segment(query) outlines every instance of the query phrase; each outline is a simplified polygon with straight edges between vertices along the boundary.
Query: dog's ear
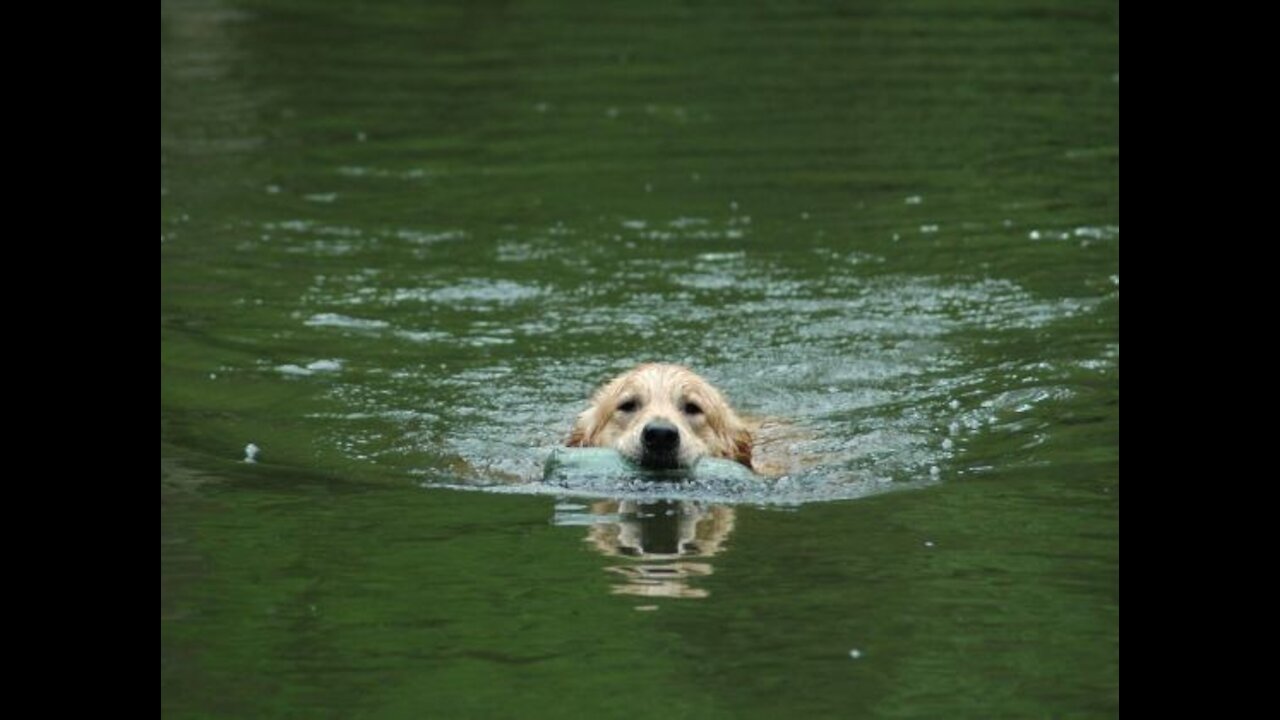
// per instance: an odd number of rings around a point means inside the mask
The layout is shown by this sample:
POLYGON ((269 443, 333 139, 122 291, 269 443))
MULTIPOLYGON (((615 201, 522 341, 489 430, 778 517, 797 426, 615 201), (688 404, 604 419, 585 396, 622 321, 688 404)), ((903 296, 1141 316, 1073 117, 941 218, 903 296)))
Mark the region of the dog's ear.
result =
POLYGON ((740 426, 732 429, 730 436, 732 451, 732 459, 750 469, 754 469, 752 462, 753 439, 747 428, 740 426))
POLYGON ((744 430, 734 439, 734 454, 733 459, 749 469, 753 469, 752 458, 752 453, 753 447, 751 435, 744 430))
POLYGON ((588 410, 579 415, 575 422, 565 443, 569 447, 590 447, 592 440, 592 436, 594 433, 594 413, 590 408, 588 410))

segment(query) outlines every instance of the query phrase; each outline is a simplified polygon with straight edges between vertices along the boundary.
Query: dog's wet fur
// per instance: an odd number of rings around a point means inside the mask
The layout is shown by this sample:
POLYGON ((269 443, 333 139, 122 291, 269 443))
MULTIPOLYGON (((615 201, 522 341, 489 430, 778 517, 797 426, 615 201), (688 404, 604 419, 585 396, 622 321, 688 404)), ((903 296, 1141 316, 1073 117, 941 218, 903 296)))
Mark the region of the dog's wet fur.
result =
POLYGON ((573 447, 610 447, 641 466, 654 469, 677 469, 690 467, 703 457, 714 457, 732 460, 752 469, 753 438, 747 423, 739 417, 720 392, 706 380, 687 368, 679 365, 651 363, 641 365, 609 381, 594 394, 589 408, 578 416, 566 444, 573 447))

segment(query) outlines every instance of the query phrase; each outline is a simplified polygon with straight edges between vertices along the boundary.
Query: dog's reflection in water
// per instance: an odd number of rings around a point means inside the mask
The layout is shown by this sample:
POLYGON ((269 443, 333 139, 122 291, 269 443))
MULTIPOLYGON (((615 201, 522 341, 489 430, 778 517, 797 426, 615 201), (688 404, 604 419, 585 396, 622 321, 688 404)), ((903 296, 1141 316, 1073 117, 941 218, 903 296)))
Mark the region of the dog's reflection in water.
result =
POLYGON ((735 514, 730 507, 685 501, 607 501, 594 503, 591 507, 593 517, 586 541, 605 556, 627 558, 627 562, 605 568, 626 580, 611 587, 614 593, 646 597, 705 598, 709 591, 692 586, 692 580, 712 574, 713 566, 704 560, 721 552, 734 528, 735 514))

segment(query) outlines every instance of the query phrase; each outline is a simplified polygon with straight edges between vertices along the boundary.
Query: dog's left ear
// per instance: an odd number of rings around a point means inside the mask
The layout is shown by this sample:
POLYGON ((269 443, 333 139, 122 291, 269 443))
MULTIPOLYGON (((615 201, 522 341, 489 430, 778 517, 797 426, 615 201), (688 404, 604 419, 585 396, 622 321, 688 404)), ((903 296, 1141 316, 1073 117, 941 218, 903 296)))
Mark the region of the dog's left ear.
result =
POLYGON ((731 432, 731 445, 733 449, 732 459, 750 469, 754 470, 752 463, 753 440, 749 431, 743 427, 738 427, 731 432))

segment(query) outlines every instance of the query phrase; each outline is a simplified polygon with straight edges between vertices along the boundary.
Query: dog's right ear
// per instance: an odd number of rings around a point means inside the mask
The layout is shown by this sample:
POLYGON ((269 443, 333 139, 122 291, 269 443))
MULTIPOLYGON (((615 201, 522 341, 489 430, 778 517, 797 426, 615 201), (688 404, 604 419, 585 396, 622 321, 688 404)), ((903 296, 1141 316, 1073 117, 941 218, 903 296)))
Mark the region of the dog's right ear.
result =
POLYGON ((592 428, 594 425, 593 418, 594 414, 592 410, 588 410, 579 415, 565 443, 566 447, 589 447, 592 440, 592 428))

